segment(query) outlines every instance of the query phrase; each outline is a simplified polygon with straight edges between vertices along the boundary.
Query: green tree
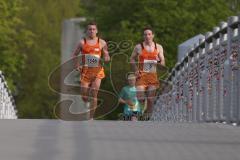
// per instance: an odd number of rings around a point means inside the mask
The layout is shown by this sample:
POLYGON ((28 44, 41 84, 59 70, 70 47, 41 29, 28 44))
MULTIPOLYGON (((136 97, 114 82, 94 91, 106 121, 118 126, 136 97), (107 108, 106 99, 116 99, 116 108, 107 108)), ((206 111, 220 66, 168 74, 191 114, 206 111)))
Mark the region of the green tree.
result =
POLYGON ((49 89, 48 82, 48 77, 51 72, 56 66, 60 64, 61 32, 62 21, 65 19, 74 17, 80 13, 79 10, 80 5, 79 0, 74 1, 60 0, 43 0, 39 1, 33 0, 29 0, 26 6, 29 9, 22 15, 22 19, 26 22, 26 28, 32 31, 35 35, 34 39, 35 43, 33 48, 27 53, 27 60, 26 67, 22 73, 21 86, 20 94, 17 98, 17 102, 19 117, 36 118, 54 118, 53 109, 59 98, 59 95, 54 93, 49 89))
POLYGON ((235 13, 240 14, 240 0, 226 0, 226 2, 228 5, 230 9, 231 10, 235 13))
POLYGON ((6 0, 0 0, 0 56, 0 69, 5 75, 9 86, 12 91, 16 93, 16 86, 21 77, 21 71, 25 68, 25 64, 27 53, 30 49, 33 44, 33 40, 34 34, 29 30, 25 28, 25 22, 21 19, 20 15, 24 12, 25 8, 22 0, 14 0, 10 1, 6 0))

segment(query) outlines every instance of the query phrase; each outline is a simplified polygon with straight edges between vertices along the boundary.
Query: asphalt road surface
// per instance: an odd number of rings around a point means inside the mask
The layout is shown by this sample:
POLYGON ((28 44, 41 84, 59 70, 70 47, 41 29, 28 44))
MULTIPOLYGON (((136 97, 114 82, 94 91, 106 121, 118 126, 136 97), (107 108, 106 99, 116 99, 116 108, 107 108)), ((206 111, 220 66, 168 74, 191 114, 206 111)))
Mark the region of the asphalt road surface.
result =
POLYGON ((141 122, 105 121, 93 121, 69 122, 57 120, 0 120, 0 159, 3 160, 240 160, 240 127, 236 127, 222 124, 213 124, 175 123, 153 122, 141 122))

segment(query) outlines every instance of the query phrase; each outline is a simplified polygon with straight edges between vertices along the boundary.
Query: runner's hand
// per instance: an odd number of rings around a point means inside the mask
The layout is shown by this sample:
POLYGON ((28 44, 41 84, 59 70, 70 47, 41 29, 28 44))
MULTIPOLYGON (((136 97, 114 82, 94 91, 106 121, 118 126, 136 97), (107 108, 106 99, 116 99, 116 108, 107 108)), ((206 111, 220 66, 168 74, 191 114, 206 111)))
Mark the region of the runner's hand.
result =
POLYGON ((168 71, 168 67, 162 64, 161 65, 161 61, 158 61, 157 64, 158 69, 163 72, 168 71))
POLYGON ((131 100, 126 100, 126 104, 128 104, 128 106, 132 109, 134 109, 135 105, 131 100))
POLYGON ((134 106, 135 105, 132 101, 128 100, 126 101, 129 106, 134 106))
POLYGON ((105 62, 109 62, 110 61, 110 57, 111 56, 108 55, 104 56, 104 60, 105 62))
POLYGON ((135 71, 135 75, 137 79, 138 78, 140 77, 140 72, 139 71, 135 71))
POLYGON ((78 64, 75 65, 75 70, 80 71, 81 71, 82 67, 78 64))

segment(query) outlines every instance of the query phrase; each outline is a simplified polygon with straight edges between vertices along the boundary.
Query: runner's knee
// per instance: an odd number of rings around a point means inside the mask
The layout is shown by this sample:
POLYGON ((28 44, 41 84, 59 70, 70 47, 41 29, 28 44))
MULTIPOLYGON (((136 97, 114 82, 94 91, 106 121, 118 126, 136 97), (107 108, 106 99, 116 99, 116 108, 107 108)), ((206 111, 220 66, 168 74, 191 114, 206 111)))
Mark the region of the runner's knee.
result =
POLYGON ((85 102, 89 101, 88 100, 88 96, 82 96, 82 100, 85 102))
POLYGON ((147 100, 150 101, 154 101, 154 97, 155 98, 153 95, 152 97, 148 97, 147 100))
POLYGON ((98 96, 98 90, 92 90, 91 93, 92 97, 95 98, 98 96))

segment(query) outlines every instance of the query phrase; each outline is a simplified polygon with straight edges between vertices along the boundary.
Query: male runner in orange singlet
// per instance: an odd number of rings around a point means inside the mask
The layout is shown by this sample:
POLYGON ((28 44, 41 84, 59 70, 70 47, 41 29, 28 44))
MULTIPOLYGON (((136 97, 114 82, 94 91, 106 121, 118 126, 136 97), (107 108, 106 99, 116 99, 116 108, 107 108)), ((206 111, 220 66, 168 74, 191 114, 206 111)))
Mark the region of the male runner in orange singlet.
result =
POLYGON ((94 114, 95 110, 97 107, 97 99, 98 91, 100 87, 101 81, 105 76, 103 67, 101 64, 102 50, 103 52, 103 58, 104 62, 109 62, 110 58, 107 47, 107 43, 103 40, 98 37, 97 36, 98 31, 96 22, 92 22, 87 25, 87 36, 81 40, 73 53, 74 62, 75 64, 75 68, 80 71, 80 81, 81 93, 80 93, 84 102, 90 105, 90 115, 89 119, 93 119, 94 114), (81 52, 81 65, 79 62, 77 58, 77 57, 80 52, 81 52), (91 95, 92 99, 91 103, 89 104, 89 100, 89 95, 91 95))
POLYGON ((163 49, 161 45, 154 42, 154 36, 153 31, 150 27, 146 27, 145 29, 144 27, 143 33, 144 41, 141 43, 136 45, 134 49, 130 59, 131 65, 137 77, 136 87, 137 89, 137 95, 138 99, 142 105, 144 105, 145 99, 145 95, 146 93, 147 104, 147 108, 145 112, 151 116, 154 100, 154 99, 156 95, 156 90, 159 86, 159 81, 158 81, 156 69, 157 69, 157 62, 161 65, 165 66, 165 61, 163 51, 163 49))

